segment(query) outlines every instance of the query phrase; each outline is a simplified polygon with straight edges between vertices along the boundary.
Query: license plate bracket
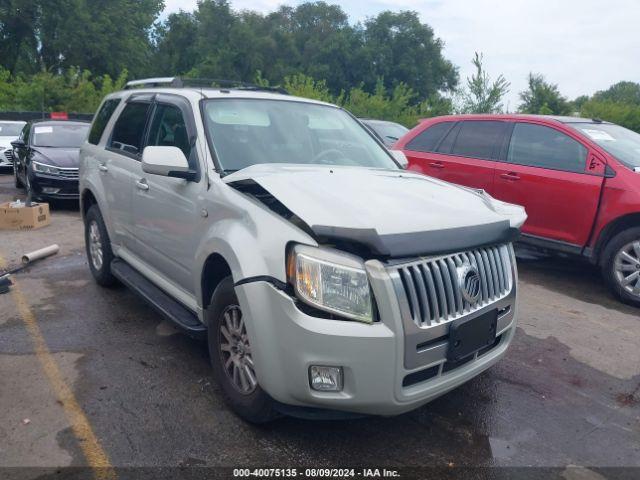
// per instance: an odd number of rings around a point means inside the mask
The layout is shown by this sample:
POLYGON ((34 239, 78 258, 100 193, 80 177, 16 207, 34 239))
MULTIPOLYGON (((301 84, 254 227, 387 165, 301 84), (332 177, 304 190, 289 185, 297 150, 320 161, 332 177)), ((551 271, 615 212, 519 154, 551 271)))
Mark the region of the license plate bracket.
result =
POLYGON ((495 309, 471 319, 462 319, 452 322, 449 329, 449 347, 447 353, 447 359, 450 361, 459 361, 473 354, 479 350, 493 343, 496 337, 497 321, 497 310, 495 309))

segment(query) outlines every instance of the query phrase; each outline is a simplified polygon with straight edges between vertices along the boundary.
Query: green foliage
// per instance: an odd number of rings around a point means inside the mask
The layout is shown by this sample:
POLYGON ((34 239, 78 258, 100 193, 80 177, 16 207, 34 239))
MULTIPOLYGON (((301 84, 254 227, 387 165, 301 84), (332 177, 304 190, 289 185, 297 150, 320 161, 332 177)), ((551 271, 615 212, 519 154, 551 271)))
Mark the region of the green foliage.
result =
POLYGON ((500 74, 495 81, 492 82, 482 63, 483 59, 483 55, 476 52, 472 62, 476 70, 474 74, 467 79, 467 87, 460 94, 461 99, 459 109, 460 113, 501 113, 503 110, 502 98, 509 92, 510 83, 500 74))
POLYGON ((108 74, 93 79, 89 71, 76 68, 71 68, 63 74, 55 75, 50 72, 44 71, 28 77, 20 76, 11 76, 7 70, 0 68, 0 110, 11 111, 43 111, 47 112, 56 111, 84 112, 89 113, 94 112, 105 95, 123 88, 127 77, 127 70, 123 71, 115 81, 108 74))
POLYGON ((572 113, 571 104, 559 92, 557 85, 546 82, 543 75, 539 74, 530 73, 528 79, 528 89, 520 93, 520 98, 522 102, 519 108, 520 113, 537 114, 541 114, 568 115, 572 113))
MULTIPOLYGON (((385 87, 383 79, 379 79, 373 93, 368 92, 360 85, 338 95, 333 95, 329 90, 324 80, 317 81, 303 73, 285 77, 284 86, 291 95, 314 99, 340 105, 358 117, 384 119, 402 124, 410 128, 416 125, 419 119, 435 115, 450 114, 452 110, 450 101, 439 96, 435 96, 428 100, 415 104, 416 93, 407 85, 400 83, 389 91, 385 87)), ((264 79, 258 74, 258 80, 265 86, 264 79)))
POLYGON ((379 78, 383 78, 385 89, 391 90, 400 83, 407 84, 421 99, 454 89, 458 80, 457 70, 442 54, 443 45, 428 25, 422 24, 415 12, 384 12, 360 25, 351 25, 342 7, 321 1, 303 3, 294 7, 284 6, 266 15, 251 11, 235 12, 226 0, 201 0, 193 13, 180 12, 169 16, 166 21, 157 26, 155 33, 156 46, 150 75, 173 75, 187 73, 191 76, 198 77, 250 80, 257 71, 273 84, 283 84, 285 77, 302 74, 324 81, 329 91, 335 96, 359 84, 366 92, 373 93, 379 78))
POLYGON ((585 95, 577 98, 571 103, 583 118, 597 118, 615 123, 640 133, 640 84, 635 82, 625 81, 621 81, 604 90, 596 92, 593 96, 589 97, 585 95))
POLYGON ((580 113, 581 117, 592 118, 597 118, 615 123, 640 133, 640 105, 627 103, 617 102, 606 100, 591 99, 583 104, 580 113))
POLYGON ((134 76, 142 75, 149 71, 152 51, 151 29, 163 6, 163 0, 112 0, 106 1, 84 0, 0 0, 0 65, 14 74, 35 74, 43 70, 55 72, 65 71, 76 66, 84 70, 116 76, 125 68, 132 72, 134 76))
POLYGON ((613 102, 635 105, 640 105, 640 84, 635 82, 622 81, 613 85, 606 90, 597 92, 594 94, 592 99, 596 101, 613 102))

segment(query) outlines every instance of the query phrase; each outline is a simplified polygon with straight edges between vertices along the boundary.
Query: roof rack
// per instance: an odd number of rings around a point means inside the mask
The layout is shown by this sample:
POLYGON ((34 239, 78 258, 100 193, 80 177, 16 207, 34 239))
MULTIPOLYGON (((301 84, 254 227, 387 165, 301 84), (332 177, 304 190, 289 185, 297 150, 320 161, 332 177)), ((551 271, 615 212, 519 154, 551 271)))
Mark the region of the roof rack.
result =
POLYGON ((158 77, 129 81, 124 88, 126 90, 137 88, 152 88, 156 87, 175 88, 212 88, 241 90, 260 91, 265 91, 283 94, 289 94, 287 90, 279 86, 265 86, 234 80, 193 78, 171 77, 158 77))

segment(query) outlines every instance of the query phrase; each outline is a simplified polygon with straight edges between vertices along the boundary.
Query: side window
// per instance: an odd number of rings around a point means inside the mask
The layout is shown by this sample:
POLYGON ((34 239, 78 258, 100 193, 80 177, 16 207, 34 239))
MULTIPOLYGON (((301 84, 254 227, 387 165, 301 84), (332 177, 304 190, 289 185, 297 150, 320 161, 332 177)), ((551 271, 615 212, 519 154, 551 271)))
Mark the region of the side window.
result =
POLYGON ((580 173, 584 172, 587 153, 587 149, 577 141, 561 132, 552 128, 541 125, 522 123, 516 123, 511 139, 507 161, 514 164, 580 173))
POLYGON ((180 148, 188 160, 190 157, 191 149, 187 130, 182 112, 178 107, 170 105, 161 104, 157 104, 150 127, 147 146, 174 146, 180 148))
POLYGON ((406 146, 407 150, 422 152, 434 152, 443 136, 450 130, 454 122, 441 122, 429 127, 409 142, 406 146))
POLYGON ((93 123, 88 138, 88 142, 97 146, 100 140, 108 122, 120 102, 120 99, 109 99, 111 100, 106 100, 94 118, 93 123))
POLYGON ((122 151, 131 154, 138 155, 141 151, 145 126, 147 117, 147 113, 150 105, 149 103, 131 102, 126 105, 115 124, 113 130, 109 144, 109 148, 122 151))
POLYGON ((508 125, 506 122, 498 121, 463 121, 451 152, 452 156, 453 155, 483 159, 497 159, 500 143, 508 125))

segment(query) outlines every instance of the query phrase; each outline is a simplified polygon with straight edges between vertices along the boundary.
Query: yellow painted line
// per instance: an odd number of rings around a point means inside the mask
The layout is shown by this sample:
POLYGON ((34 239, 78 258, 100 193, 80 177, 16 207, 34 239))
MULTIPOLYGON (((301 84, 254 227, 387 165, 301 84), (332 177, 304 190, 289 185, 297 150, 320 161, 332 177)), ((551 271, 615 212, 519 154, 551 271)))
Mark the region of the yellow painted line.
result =
MULTIPOLYGON (((14 284, 11 288, 12 297, 34 345, 36 355, 50 383, 57 398, 61 403, 70 422, 74 434, 81 448, 89 467, 93 470, 94 476, 97 480, 115 480, 117 477, 106 453, 100 444, 94 432, 88 419, 80 406, 71 389, 67 384, 54 358, 50 352, 36 319, 16 280, 12 278, 14 284)), ((0 256, 0 268, 6 268, 4 259, 0 256)))

